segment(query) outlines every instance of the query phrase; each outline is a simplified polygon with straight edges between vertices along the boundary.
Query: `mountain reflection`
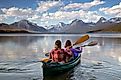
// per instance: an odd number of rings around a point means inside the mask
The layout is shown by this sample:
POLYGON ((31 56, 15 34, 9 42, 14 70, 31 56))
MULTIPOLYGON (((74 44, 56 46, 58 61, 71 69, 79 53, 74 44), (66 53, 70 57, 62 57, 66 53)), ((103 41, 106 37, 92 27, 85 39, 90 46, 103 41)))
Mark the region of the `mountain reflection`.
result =
POLYGON ((42 39, 41 40, 45 37, 41 36, 42 37, 34 36, 4 36, 6 37, 2 36, 0 38, 0 53, 1 57, 0 55, 0 60, 4 61, 9 60, 20 60, 21 58, 21 61, 24 57, 26 59, 33 57, 31 56, 35 57, 36 56, 33 51, 35 48, 35 43, 36 43, 38 39, 42 39))
POLYGON ((34 36, 29 37, 31 36, 1 36, 0 39, 0 43, 4 44, 5 43, 10 43, 8 42, 16 44, 23 46, 27 46, 32 43, 35 42, 40 38, 45 38, 41 36, 42 37, 34 36))

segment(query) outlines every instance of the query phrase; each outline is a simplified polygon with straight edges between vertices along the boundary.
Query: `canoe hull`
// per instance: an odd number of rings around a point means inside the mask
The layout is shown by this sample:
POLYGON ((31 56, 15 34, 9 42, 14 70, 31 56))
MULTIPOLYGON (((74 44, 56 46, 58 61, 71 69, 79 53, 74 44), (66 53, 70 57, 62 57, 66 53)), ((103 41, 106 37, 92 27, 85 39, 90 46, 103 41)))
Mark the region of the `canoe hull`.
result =
POLYGON ((42 65, 43 70, 43 74, 44 76, 47 75, 55 75, 63 73, 68 71, 72 69, 81 62, 80 61, 81 54, 79 54, 79 56, 75 59, 68 63, 63 64, 55 63, 43 63, 43 67, 42 65))

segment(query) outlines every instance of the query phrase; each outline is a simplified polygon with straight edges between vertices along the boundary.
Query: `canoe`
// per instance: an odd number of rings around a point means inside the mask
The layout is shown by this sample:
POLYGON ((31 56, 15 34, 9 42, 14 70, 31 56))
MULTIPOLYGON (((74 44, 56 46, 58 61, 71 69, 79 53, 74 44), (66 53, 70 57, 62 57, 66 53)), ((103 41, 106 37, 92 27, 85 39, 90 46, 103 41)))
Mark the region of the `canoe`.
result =
POLYGON ((43 75, 45 76, 49 75, 47 76, 56 75, 57 75, 68 71, 72 69, 77 65, 81 62, 80 61, 81 53, 79 53, 78 57, 77 57, 73 60, 70 62, 62 64, 60 63, 49 63, 43 62, 43 67, 42 65, 43 71, 43 75))

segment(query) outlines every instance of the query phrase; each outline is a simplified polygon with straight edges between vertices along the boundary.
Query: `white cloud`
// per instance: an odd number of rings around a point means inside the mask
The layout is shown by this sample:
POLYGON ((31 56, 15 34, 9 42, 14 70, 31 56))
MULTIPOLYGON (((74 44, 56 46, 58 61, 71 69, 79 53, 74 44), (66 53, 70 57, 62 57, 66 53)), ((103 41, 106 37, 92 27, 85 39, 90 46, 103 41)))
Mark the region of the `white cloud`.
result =
POLYGON ((38 2, 38 6, 36 10, 37 11, 39 11, 41 13, 46 11, 50 9, 50 8, 57 7, 62 5, 64 4, 60 1, 48 1, 44 2, 42 0, 39 4, 38 2))
POLYGON ((110 8, 108 7, 104 8, 100 8, 99 11, 101 11, 105 13, 107 15, 118 17, 121 17, 121 1, 119 4, 114 6, 110 8))
POLYGON ((64 4, 60 1, 48 1, 44 2, 40 1, 42 2, 38 2, 38 7, 34 10, 31 8, 21 8, 15 7, 5 8, 1 8, 0 11, 0 20, 3 21, 6 19, 6 20, 11 17, 15 19, 16 21, 24 19, 32 20, 41 19, 43 12, 45 13, 45 11, 49 10, 51 8, 56 7, 54 8, 59 7, 60 7, 64 4), (4 13, 4 17, 3 15, 4 13))
POLYGON ((34 11, 30 8, 25 9, 13 7, 12 7, 8 9, 5 8, 1 9, 3 13, 9 16, 29 16, 34 15, 34 11))
POLYGON ((36 11, 35 11, 30 8, 23 9, 23 8, 12 7, 10 8, 6 9, 8 8, 2 8, 1 10, 3 14, 0 14, 0 19, 1 17, 0 21, 2 22, 6 21, 10 22, 10 20, 12 24, 14 22, 17 21, 24 19, 27 19, 35 15, 36 11), (13 22, 12 22, 12 21, 13 21, 13 22))
POLYGON ((64 2, 58 1, 52 1, 42 2, 38 3, 38 7, 34 10, 31 8, 19 8, 15 7, 7 8, 2 8, 1 11, 3 14, 0 14, 0 21, 2 22, 8 20, 6 19, 14 18, 11 20, 18 21, 24 19, 26 19, 32 21, 36 23, 36 22, 41 25, 42 23, 43 25, 46 24, 46 25, 53 24, 55 22, 56 25, 58 21, 59 22, 69 22, 75 19, 80 19, 86 22, 93 22, 91 21, 96 22, 101 17, 96 11, 92 11, 82 10, 85 9, 87 9, 94 6, 101 4, 105 3, 104 2, 99 0, 94 0, 94 1, 86 3, 77 3, 69 4, 66 6, 62 8, 68 9, 73 8, 81 8, 77 11, 73 11, 73 10, 69 12, 62 10, 57 10, 57 11, 52 13, 48 12, 48 10, 55 7, 56 9, 56 7, 60 7, 64 6, 63 3, 64 2), (83 8, 84 9, 80 9, 82 8, 83 8))
POLYGON ((84 3, 74 3, 66 5, 62 10, 64 9, 65 10, 73 10, 84 9, 85 10, 97 5, 104 4, 106 2, 98 0, 93 0, 95 1, 84 3))
POLYGON ((35 15, 31 16, 33 17, 28 18, 28 20, 35 20, 41 18, 41 16, 35 15))
MULTIPOLYGON (((3 16, 0 16, 1 20, 5 20, 2 18, 5 18, 6 15, 6 19, 10 17, 10 16, 14 16, 12 17, 15 18, 15 22, 16 21, 20 20, 25 19, 36 22, 37 21, 41 21, 38 23, 43 23, 44 25, 45 21, 47 25, 50 21, 50 23, 55 21, 57 22, 64 21, 68 22, 75 19, 80 19, 86 22, 93 22, 91 21, 96 22, 101 16, 96 13, 98 12, 92 11, 88 11, 82 10, 69 12, 63 11, 58 11, 54 13, 49 13, 47 12, 40 15, 36 14, 38 13, 34 14, 32 12, 32 14, 28 12, 26 13, 21 13, 24 11, 20 11, 23 9, 20 10, 15 8, 16 9, 10 9, 6 10, 8 9, 3 9, 4 14, 5 13, 3 16), (8 13, 9 12, 11 13, 8 13)), ((57 24, 56 22, 55 24, 57 24)))
POLYGON ((64 11, 59 11, 55 13, 50 13, 47 15, 46 16, 42 16, 42 19, 45 21, 49 20, 47 21, 51 20, 49 21, 53 20, 60 21, 65 21, 65 20, 69 22, 70 20, 79 19, 80 19, 86 22, 97 22, 101 16, 96 13, 98 12, 92 11, 88 11, 81 10, 77 11, 68 12, 64 11))

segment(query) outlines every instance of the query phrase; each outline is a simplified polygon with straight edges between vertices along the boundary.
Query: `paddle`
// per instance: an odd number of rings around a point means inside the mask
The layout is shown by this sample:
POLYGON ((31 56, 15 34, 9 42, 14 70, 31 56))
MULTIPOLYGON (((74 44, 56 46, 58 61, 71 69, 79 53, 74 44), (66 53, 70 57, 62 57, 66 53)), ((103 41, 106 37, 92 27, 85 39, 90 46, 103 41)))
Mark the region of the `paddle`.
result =
POLYGON ((89 35, 85 35, 81 37, 77 40, 76 41, 73 45, 74 46, 83 42, 89 39, 89 35))
POLYGON ((47 62, 51 59, 48 58, 49 54, 49 52, 47 58, 41 58, 43 59, 39 62, 47 62))
POLYGON ((86 45, 80 46, 83 47, 90 46, 94 46, 98 44, 98 42, 96 41, 92 41, 86 45))

